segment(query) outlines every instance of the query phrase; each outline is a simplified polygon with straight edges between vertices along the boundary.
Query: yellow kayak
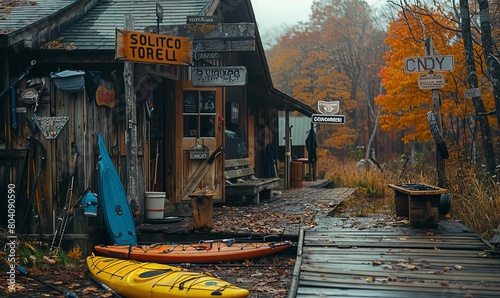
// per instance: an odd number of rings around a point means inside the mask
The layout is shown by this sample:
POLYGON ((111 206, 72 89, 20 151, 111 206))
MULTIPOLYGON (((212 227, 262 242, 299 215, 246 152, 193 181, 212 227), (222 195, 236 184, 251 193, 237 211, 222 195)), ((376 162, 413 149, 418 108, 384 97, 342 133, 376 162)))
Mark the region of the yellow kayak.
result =
POLYGON ((246 297, 249 295, 249 291, 231 284, 213 276, 176 267, 162 264, 117 259, 113 258, 96 256, 92 254, 86 258, 87 265, 92 276, 119 294, 128 298, 165 297, 246 297))

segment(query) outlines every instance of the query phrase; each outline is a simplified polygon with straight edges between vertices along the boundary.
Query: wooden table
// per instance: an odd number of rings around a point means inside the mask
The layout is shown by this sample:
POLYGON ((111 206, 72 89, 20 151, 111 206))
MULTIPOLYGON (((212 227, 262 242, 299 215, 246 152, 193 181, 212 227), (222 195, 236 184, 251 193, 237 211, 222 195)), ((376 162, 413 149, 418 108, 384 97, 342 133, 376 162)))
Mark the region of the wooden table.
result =
POLYGON ((389 184, 388 187, 394 190, 395 196, 395 200, 396 216, 403 216, 408 217, 410 226, 417 227, 433 227, 437 226, 439 216, 438 211, 439 201, 442 194, 449 193, 446 189, 441 188, 424 184, 414 183, 409 184, 389 184))

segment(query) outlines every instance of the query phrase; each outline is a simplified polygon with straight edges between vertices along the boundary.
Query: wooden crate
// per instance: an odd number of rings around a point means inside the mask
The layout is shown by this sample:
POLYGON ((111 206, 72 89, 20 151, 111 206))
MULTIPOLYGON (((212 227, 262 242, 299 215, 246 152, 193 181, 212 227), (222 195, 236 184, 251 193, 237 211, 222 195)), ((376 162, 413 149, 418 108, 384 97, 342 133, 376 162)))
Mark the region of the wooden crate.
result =
POLYGON ((438 207, 441 194, 449 192, 445 189, 433 186, 422 184, 404 184, 398 185, 388 184, 389 187, 394 190, 395 196, 395 202, 396 216, 408 217, 409 219, 410 226, 417 227, 436 227, 439 219, 438 207))
POLYGON ((437 226, 439 217, 438 212, 438 206, 440 197, 440 193, 439 195, 410 196, 409 197, 409 220, 411 226, 420 227, 432 227, 437 226))
POLYGON ((396 216, 399 217, 409 217, 409 195, 401 192, 395 192, 395 206, 396 216))
POLYGON ((211 230, 213 227, 213 198, 216 192, 212 191, 198 191, 188 195, 191 200, 191 204, 193 211, 193 225, 195 230, 211 230))

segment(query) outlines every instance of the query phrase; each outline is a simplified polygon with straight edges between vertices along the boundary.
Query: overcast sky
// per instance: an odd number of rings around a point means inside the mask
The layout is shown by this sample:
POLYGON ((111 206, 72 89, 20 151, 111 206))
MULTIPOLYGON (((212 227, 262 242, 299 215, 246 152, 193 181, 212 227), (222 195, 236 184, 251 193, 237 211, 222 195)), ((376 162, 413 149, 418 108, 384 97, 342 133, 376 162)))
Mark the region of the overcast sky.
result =
POLYGON ((251 1, 256 18, 259 31, 263 33, 268 31, 276 27, 279 27, 284 24, 293 25, 301 21, 308 21, 313 0, 251 0, 251 1))
MULTIPOLYGON (((252 6, 256 17, 258 29, 261 33, 265 33, 272 29, 278 28, 282 25, 294 25, 301 21, 308 21, 312 6, 313 0, 251 0, 252 6)), ((369 0, 367 1, 370 5, 384 3, 385 0, 369 0)))

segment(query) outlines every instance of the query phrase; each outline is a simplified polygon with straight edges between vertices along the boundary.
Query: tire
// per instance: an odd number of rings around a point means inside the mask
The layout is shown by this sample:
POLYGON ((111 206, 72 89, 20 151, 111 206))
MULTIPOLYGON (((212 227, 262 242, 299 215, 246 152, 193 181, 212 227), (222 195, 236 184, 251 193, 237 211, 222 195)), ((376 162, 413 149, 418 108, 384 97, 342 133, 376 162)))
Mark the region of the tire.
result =
POLYGON ((451 198, 450 194, 441 194, 438 206, 438 211, 439 215, 443 216, 451 212, 451 198))
POLYGON ((445 142, 442 136, 441 131, 437 123, 434 113, 431 111, 426 114, 429 127, 432 135, 435 141, 437 149, 439 150, 443 159, 447 159, 449 157, 449 153, 445 142))

